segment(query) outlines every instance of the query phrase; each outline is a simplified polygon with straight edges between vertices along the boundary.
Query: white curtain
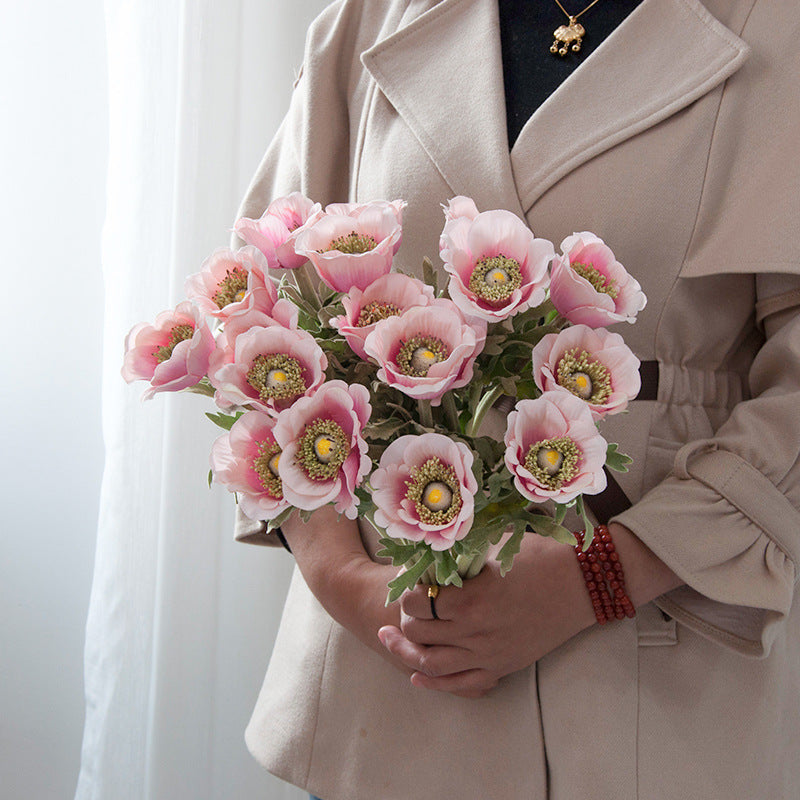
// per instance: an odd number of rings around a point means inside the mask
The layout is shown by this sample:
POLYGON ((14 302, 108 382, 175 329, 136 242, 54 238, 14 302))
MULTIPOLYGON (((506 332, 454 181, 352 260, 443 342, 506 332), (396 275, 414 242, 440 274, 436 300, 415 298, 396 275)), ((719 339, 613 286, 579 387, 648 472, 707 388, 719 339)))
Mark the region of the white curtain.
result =
POLYGON ((160 395, 146 404, 139 403, 142 385, 125 386, 120 376, 123 337, 131 326, 182 300, 184 280, 215 247, 226 244, 238 201, 288 103, 294 70, 300 66, 305 28, 325 4, 322 0, 289 3, 269 0, 106 0, 110 101, 110 146, 107 217, 104 231, 103 262, 106 291, 103 420, 106 454, 94 579, 87 629, 85 668, 87 706, 81 770, 75 800, 198 800, 230 798, 298 798, 304 795, 270 777, 248 756, 242 735, 268 660, 292 563, 287 554, 232 542, 233 499, 219 488, 206 489, 209 447, 216 433, 202 413, 210 405, 205 397, 160 395))

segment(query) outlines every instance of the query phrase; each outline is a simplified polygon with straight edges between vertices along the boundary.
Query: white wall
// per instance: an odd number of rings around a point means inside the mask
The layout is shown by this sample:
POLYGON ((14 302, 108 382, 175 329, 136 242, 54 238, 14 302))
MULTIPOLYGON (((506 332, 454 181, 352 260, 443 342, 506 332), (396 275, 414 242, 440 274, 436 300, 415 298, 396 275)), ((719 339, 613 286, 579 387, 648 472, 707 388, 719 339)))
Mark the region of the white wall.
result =
POLYGON ((100 234, 103 221, 107 126, 103 13, 101 0, 62 2, 1 0, 0 11, 0 219, 3 336, 0 405, 0 735, 0 799, 5 800, 61 800, 72 796, 77 775, 83 722, 83 634, 90 587, 103 453, 100 426, 100 372, 103 292, 100 265, 100 234))
MULTIPOLYGON (((4 334, 0 405, 0 800, 61 800, 72 797, 78 773, 84 714, 83 679, 84 628, 91 584, 99 492, 103 463, 100 415, 103 294, 99 242, 104 217, 107 122, 105 35, 102 0, 0 0, 0 241, 5 249, 0 264, 4 334)), ((300 63, 303 36, 293 32, 294 42, 280 41, 289 14, 309 23, 326 0, 297 0, 270 14, 257 0, 247 5, 245 46, 264 53, 278 44, 298 56, 278 74, 253 75, 254 86, 281 93, 270 116, 244 115, 242 158, 236 177, 242 192, 287 104, 294 70, 300 63)), ((258 770, 238 737, 227 757, 241 770, 258 770)), ((278 782, 264 774, 265 797, 289 796, 278 782)), ((242 670, 256 692, 259 676, 242 670)), ((266 559, 268 554, 261 552, 250 557, 266 559)))

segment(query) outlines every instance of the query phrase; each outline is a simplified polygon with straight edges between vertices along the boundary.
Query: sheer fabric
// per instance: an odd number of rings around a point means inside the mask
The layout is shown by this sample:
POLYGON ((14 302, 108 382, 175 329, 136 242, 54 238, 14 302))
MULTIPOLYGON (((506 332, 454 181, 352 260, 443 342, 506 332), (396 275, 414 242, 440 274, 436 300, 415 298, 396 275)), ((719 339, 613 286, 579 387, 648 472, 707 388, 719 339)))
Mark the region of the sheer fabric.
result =
POLYGON ((200 413, 209 405, 203 397, 162 395, 142 406, 140 385, 126 386, 120 377, 123 336, 132 325, 180 302, 185 279, 215 247, 226 244, 240 197, 286 107, 308 22, 326 3, 315 0, 290 5, 272 0, 194 0, 181 2, 106 0, 110 99, 110 145, 107 216, 102 244, 106 297, 103 416, 106 456, 94 577, 86 640, 86 726, 76 800, 147 800, 261 797, 288 800, 304 796, 264 773, 247 753, 242 736, 264 673, 292 564, 286 554, 235 545, 231 536, 234 505, 226 491, 205 488, 209 449, 216 432, 200 413))

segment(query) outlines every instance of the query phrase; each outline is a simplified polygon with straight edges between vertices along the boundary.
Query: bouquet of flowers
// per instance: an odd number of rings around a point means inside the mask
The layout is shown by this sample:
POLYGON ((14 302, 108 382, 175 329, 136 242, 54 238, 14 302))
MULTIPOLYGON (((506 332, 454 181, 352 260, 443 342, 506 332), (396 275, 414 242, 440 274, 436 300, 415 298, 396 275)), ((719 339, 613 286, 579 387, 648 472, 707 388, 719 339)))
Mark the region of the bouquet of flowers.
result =
POLYGON ((184 390, 213 397, 218 410, 206 416, 226 431, 212 445, 210 479, 235 492, 243 513, 275 530, 296 510, 304 518, 330 502, 347 518, 365 517, 382 535, 383 554, 401 569, 389 586, 388 603, 419 582, 456 585, 479 572, 491 552, 506 573, 525 535, 532 532, 574 545, 577 539, 562 524, 568 508, 574 508, 590 530, 583 496, 601 492, 607 483, 604 467, 624 471, 631 460, 601 436, 597 427, 605 415, 622 412, 640 389, 639 362, 618 334, 605 329, 618 321, 634 322, 647 298, 601 238, 583 231, 565 239, 558 254, 550 241, 535 237, 522 220, 504 209, 479 212, 471 199, 457 196, 448 203, 439 245, 448 285, 442 286, 429 258, 422 265, 423 281, 392 267, 402 236, 403 200, 321 206, 297 193, 275 200, 259 219, 240 218, 234 229, 247 244, 239 250, 217 249, 186 282, 187 301, 132 329, 127 338, 123 378, 148 381, 145 399, 159 392, 184 390), (510 410, 503 442, 481 433, 484 417, 503 397, 510 410))

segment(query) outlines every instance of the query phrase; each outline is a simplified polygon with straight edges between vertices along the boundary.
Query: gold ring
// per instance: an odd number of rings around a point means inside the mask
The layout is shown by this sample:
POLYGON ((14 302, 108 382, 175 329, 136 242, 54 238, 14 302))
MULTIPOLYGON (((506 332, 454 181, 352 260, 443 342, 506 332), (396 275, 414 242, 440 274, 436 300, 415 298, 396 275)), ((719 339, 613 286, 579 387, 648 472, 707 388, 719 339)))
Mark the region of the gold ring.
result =
POLYGON ((427 590, 427 595, 430 599, 434 600, 438 597, 440 589, 439 585, 434 584, 429 586, 427 590))

